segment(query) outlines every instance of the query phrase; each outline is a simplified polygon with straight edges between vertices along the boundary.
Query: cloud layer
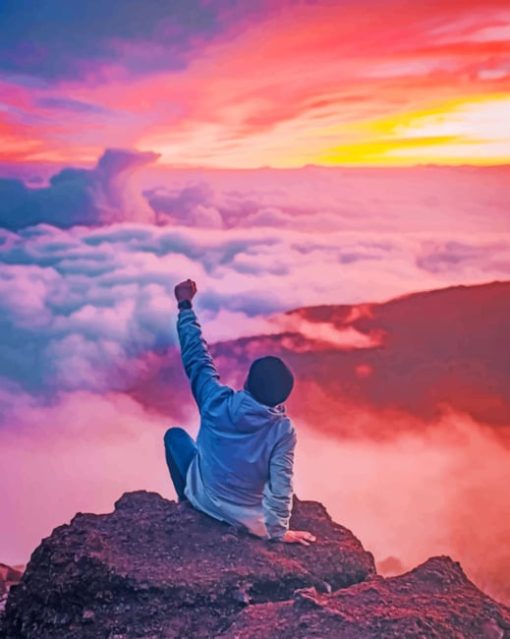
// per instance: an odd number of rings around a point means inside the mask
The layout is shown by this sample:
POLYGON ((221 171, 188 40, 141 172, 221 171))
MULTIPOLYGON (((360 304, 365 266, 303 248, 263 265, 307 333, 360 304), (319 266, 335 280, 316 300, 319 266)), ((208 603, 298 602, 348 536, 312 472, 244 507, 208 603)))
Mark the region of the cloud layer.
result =
MULTIPOLYGON (((308 368, 302 391, 320 410, 312 416, 296 404, 295 414, 302 436, 297 475, 299 495, 324 501, 337 520, 353 529, 381 561, 394 554, 406 567, 436 552, 449 552, 462 561, 482 586, 507 596, 500 586, 500 545, 485 555, 482 567, 476 559, 490 530, 502 544, 508 530, 497 522, 493 503, 504 508, 507 452, 492 432, 459 409, 428 422, 421 419, 417 398, 403 384, 390 387, 411 405, 389 411, 368 406, 353 391, 364 385, 376 395, 382 390, 373 382, 385 361, 370 356, 385 345, 392 325, 405 342, 406 317, 372 325, 372 304, 417 291, 509 279, 508 190, 502 187, 503 170, 442 169, 428 168, 385 172, 324 170, 235 172, 165 171, 152 166, 153 155, 111 150, 104 154, 94 169, 64 169, 43 186, 29 187, 11 176, 8 188, 19 193, 2 212, 0 235, 0 480, 6 494, 1 513, 8 525, 0 529, 1 560, 14 563, 25 561, 40 538, 79 510, 106 511, 122 491, 145 487, 173 497, 160 443, 166 427, 180 423, 196 435, 197 417, 176 348, 174 284, 190 276, 198 282, 197 308, 208 342, 238 339, 228 356, 216 347, 225 380, 237 385, 257 348, 279 342, 308 368), (347 360, 355 365, 342 395, 335 386, 335 403, 320 373, 340 375, 347 360), (472 525, 481 512, 480 537, 471 547, 457 529, 472 525), (350 314, 341 321, 328 316, 325 305, 340 304, 350 314), (432 534, 425 522, 436 521, 444 536, 432 534), (292 308, 320 305, 309 312, 284 314, 292 308), (491 208, 492 230, 487 232, 487 207, 491 208), (493 501, 488 503, 481 486, 491 491, 493 501), (474 464, 476 451, 482 451, 483 463, 474 464), (324 479, 334 475, 336 490, 324 479), (413 520, 406 524, 411 501, 413 520), (435 499, 440 486, 445 501, 435 499), (346 489, 357 481, 357 492, 346 489)), ((406 319, 415 329, 421 320, 446 327, 443 305, 406 319)), ((474 368, 488 357, 466 348, 474 368)), ((390 356, 388 373, 400 370, 390 356)), ((429 353, 422 372, 435 362, 429 353)), ((479 330, 476 339, 488 345, 479 330)))
POLYGON ((123 150, 107 150, 101 157, 93 170, 66 168, 51 177, 49 185, 42 188, 28 188, 20 179, 0 179, 0 227, 13 230, 32 226, 43 222, 66 229, 76 225, 96 226, 127 220, 138 221, 150 223, 154 221, 154 213, 136 190, 132 189, 131 174, 142 166, 155 161, 158 154, 123 150))
MULTIPOLYGON (((152 154, 110 150, 104 153, 94 170, 65 169, 50 179, 47 187, 28 188, 20 181, 4 181, 20 198, 3 198, 0 237, 1 376, 33 393, 51 393, 60 389, 104 392, 126 389, 143 375, 145 354, 170 348, 176 341, 171 322, 174 283, 190 276, 199 283, 198 307, 208 325, 211 340, 275 331, 267 315, 307 305, 382 301, 404 293, 464 283, 473 284, 510 277, 510 245, 507 234, 486 232, 486 206, 493 207, 494 231, 505 229, 509 190, 495 188, 503 170, 430 169, 376 172, 311 169, 306 171, 237 173, 166 173, 145 168, 155 159, 152 154)), ((325 328, 330 343, 357 343, 365 337, 325 328)))

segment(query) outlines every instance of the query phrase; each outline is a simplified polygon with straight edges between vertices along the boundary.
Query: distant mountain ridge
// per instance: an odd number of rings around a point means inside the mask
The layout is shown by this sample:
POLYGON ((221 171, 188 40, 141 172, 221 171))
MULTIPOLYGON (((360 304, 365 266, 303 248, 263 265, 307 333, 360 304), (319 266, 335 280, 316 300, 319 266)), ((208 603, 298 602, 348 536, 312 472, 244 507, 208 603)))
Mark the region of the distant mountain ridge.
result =
MULTIPOLYGON (((355 317, 349 325, 363 334, 378 332, 384 335, 381 345, 373 348, 355 349, 347 352, 332 348, 316 358, 324 364, 310 367, 312 357, 300 357, 287 353, 295 367, 301 380, 317 382, 330 397, 348 395, 350 400, 373 409, 395 408, 427 420, 433 420, 439 415, 441 403, 470 415, 475 420, 495 426, 510 425, 510 341, 507 336, 510 325, 510 282, 494 282, 473 286, 456 286, 443 289, 404 295, 379 304, 302 308, 288 314, 313 322, 325 322, 337 327, 344 327, 346 317, 355 317)), ((307 413, 307 405, 302 402, 296 407, 299 413, 307 413)))
MULTIPOLYGON (((287 404, 291 414, 332 433, 349 436, 349 421, 334 419, 344 405, 375 411, 397 411, 427 421, 436 421, 446 406, 469 415, 473 420, 497 427, 510 425, 510 341, 507 336, 510 325, 510 281, 497 281, 485 284, 452 286, 442 289, 406 294, 381 303, 367 303, 348 305, 326 305, 297 308, 274 317, 275 327, 272 334, 257 335, 209 344, 223 381, 241 389, 251 361, 256 357, 271 353, 283 356, 295 372, 296 387, 287 404)), ((146 374, 129 392, 143 403, 159 410, 187 414, 174 397, 189 392, 178 352, 173 349, 152 358, 146 374)), ((204 335, 207 340, 207 322, 202 322, 204 335)))

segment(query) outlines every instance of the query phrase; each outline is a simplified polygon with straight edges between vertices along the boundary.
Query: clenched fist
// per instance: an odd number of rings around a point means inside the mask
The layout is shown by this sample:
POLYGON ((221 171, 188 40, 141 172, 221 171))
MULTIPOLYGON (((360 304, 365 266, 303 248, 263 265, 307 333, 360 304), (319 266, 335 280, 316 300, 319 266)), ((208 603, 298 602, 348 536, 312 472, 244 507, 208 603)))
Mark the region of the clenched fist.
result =
POLYGON ((195 281, 188 279, 182 282, 181 282, 175 286, 174 290, 175 296, 178 302, 183 300, 187 300, 191 301, 197 291, 197 287, 195 281))

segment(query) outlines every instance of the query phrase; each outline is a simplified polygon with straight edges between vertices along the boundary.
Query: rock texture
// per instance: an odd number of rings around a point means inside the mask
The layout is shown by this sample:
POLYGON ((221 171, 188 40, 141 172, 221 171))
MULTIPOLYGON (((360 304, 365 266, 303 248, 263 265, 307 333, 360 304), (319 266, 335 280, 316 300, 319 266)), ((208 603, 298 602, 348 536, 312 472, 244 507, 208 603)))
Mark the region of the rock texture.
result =
POLYGON ((510 639, 510 609, 487 596, 468 580, 459 564, 448 557, 434 557, 407 573, 388 579, 376 574, 373 557, 347 529, 333 522, 320 503, 295 499, 291 527, 313 531, 318 540, 309 546, 267 542, 196 511, 188 504, 169 501, 156 494, 142 491, 125 494, 116 504, 114 513, 101 515, 77 514, 69 525, 59 526, 34 552, 19 585, 12 586, 0 630, 1 639, 413 639, 510 639))
POLYGON ((7 596, 11 586, 16 585, 20 581, 23 571, 21 567, 12 567, 2 563, 0 563, 0 614, 3 610, 6 602, 7 596))
POLYGON ((297 588, 314 587, 317 592, 326 592, 361 582, 375 574, 373 557, 347 529, 333 522, 321 504, 295 498, 291 522, 293 528, 311 530, 319 540, 310 546, 268 542, 198 512, 188 502, 178 503, 166 500, 157 494, 141 491, 126 494, 116 503, 114 512, 106 515, 77 514, 69 524, 58 527, 34 552, 19 586, 13 588, 8 598, 3 625, 4 636, 9 639, 82 639, 103 637, 113 639, 143 638, 164 639, 213 637, 221 633, 247 605, 290 599, 297 588))
POLYGON ((467 579, 459 563, 452 561, 448 556, 432 557, 416 568, 400 576, 385 578, 378 575, 367 581, 330 594, 319 593, 313 588, 297 590, 290 601, 251 606, 241 613, 221 639, 372 639, 508 639, 510 635, 510 609, 492 600, 467 579))

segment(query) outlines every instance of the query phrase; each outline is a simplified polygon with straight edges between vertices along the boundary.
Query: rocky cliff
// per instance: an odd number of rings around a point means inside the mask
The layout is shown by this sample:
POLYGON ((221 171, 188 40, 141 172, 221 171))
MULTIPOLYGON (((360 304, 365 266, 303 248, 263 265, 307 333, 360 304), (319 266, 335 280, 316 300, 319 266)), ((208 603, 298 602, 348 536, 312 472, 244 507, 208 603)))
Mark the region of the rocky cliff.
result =
POLYGON ((412 639, 503 639, 510 636, 510 609, 501 606, 484 594, 467 579, 459 563, 445 556, 431 558, 416 568, 402 575, 388 578, 377 576, 363 582, 330 594, 319 593, 313 588, 297 590, 289 601, 248 606, 235 620, 229 630, 222 635, 222 639, 307 639, 315 636, 324 639, 412 639))
POLYGON ((69 525, 59 526, 34 552, 19 585, 11 587, 0 634, 7 639, 143 639, 196 639, 219 637, 226 639, 345 638, 420 637, 510 639, 510 609, 490 599, 469 582, 458 563, 446 557, 435 557, 406 575, 385 579, 376 574, 373 558, 349 530, 332 521, 321 503, 294 499, 291 527, 313 531, 318 540, 309 546, 266 542, 196 511, 187 503, 169 501, 156 494, 142 491, 123 495, 110 515, 77 514, 69 525))

